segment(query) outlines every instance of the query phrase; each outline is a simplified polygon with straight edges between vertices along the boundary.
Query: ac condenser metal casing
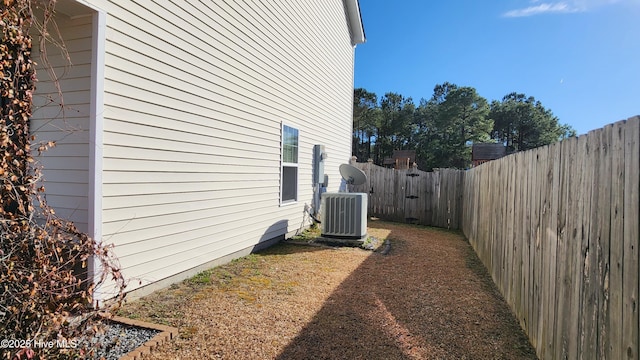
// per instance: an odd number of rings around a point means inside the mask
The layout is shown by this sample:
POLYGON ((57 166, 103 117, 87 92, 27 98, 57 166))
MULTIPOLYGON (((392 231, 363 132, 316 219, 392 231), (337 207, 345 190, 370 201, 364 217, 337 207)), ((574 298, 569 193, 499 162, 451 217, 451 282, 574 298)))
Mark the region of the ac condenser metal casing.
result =
POLYGON ((321 199, 321 213, 322 237, 344 239, 364 239, 367 235, 367 193, 323 193, 321 199))

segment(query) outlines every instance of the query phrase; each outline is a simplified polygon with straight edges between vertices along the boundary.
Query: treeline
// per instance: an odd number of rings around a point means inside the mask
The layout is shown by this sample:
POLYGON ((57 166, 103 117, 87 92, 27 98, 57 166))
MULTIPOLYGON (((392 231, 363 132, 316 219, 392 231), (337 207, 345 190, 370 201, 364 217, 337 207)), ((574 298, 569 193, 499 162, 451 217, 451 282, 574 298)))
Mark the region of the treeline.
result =
POLYGON ((429 171, 435 168, 468 168, 471 163, 471 145, 475 143, 501 143, 505 145, 508 153, 517 152, 549 144, 570 136, 575 136, 575 130, 568 125, 560 124, 557 117, 533 97, 514 92, 507 95, 500 101, 495 100, 490 103, 472 87, 462 87, 446 82, 435 86, 433 94, 429 100, 422 98, 416 106, 411 97, 406 98, 400 94, 389 92, 379 98, 376 94, 361 88, 354 89, 353 139, 353 154, 361 161, 371 158, 377 165, 382 165, 385 158, 391 157, 394 150, 416 150, 418 168, 429 171))

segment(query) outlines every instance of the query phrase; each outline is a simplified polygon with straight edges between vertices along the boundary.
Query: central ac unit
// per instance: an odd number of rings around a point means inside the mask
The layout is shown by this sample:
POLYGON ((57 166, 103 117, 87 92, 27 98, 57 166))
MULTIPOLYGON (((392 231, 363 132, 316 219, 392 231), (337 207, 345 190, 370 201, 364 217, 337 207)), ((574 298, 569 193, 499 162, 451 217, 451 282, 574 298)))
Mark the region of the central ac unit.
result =
POLYGON ((364 239, 367 235, 367 193, 323 193, 321 200, 321 213, 322 237, 330 238, 351 239, 364 239))

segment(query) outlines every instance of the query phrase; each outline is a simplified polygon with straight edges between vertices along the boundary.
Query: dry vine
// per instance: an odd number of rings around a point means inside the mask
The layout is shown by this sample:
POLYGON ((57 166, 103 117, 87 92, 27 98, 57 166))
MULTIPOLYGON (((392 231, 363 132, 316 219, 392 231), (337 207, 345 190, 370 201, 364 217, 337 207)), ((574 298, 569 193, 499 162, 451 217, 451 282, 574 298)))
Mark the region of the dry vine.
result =
MULTIPOLYGON (((32 39, 30 32, 33 28, 44 39, 55 45, 51 35, 56 33, 55 23, 51 20, 56 0, 2 0, 0 7, 0 25, 2 29, 2 41, 0 45, 0 71, 3 76, 0 95, 0 286, 0 339, 13 340, 13 348, 1 348, 1 359, 23 358, 76 358, 82 356, 83 349, 75 346, 64 347, 60 344, 78 345, 77 338, 94 330, 99 310, 91 297, 95 287, 107 281, 115 286, 115 305, 122 300, 125 283, 109 247, 104 246, 80 231, 69 221, 59 218, 46 203, 44 186, 40 186, 41 170, 36 164, 31 146, 35 139, 29 128, 36 77, 35 65, 31 58, 32 39), (95 261, 101 273, 95 275, 89 270, 91 261, 95 261), (34 15, 34 8, 39 8, 44 15, 38 20, 34 15), (53 341, 54 346, 45 346, 53 341)), ((54 144, 38 144, 36 151, 41 152, 54 144)))

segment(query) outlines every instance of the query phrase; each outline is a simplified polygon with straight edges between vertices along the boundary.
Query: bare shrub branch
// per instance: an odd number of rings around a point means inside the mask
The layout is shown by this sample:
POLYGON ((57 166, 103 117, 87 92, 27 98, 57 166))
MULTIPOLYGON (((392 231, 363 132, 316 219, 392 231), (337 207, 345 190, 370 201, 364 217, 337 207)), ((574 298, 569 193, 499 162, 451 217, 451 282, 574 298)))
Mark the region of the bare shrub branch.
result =
MULTIPOLYGON (((32 39, 30 32, 34 30, 40 35, 44 66, 50 74, 61 100, 62 90, 53 68, 46 58, 46 47, 53 45, 69 57, 54 19, 55 0, 1 0, 0 19, 2 41, 0 45, 0 71, 3 77, 0 92, 0 321, 0 339, 40 341, 72 340, 97 330, 99 308, 95 306, 92 296, 97 286, 108 283, 113 286, 116 292, 112 303, 116 306, 122 301, 125 282, 111 248, 104 246, 78 230, 72 222, 59 218, 46 201, 44 187, 39 184, 43 174, 33 157, 32 143, 35 139, 29 129, 36 79, 36 69, 31 57, 32 39), (102 271, 96 275, 89 267, 90 260, 95 261, 102 271), (36 20, 34 9, 43 15, 36 20)), ((83 355, 84 350, 79 348, 39 347, 27 343, 21 348, 1 349, 3 359, 20 358, 76 358, 83 355)), ((36 152, 41 153, 56 144, 50 142, 37 145, 36 152)))

